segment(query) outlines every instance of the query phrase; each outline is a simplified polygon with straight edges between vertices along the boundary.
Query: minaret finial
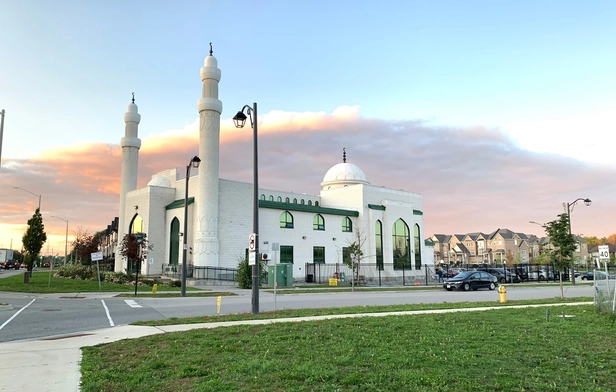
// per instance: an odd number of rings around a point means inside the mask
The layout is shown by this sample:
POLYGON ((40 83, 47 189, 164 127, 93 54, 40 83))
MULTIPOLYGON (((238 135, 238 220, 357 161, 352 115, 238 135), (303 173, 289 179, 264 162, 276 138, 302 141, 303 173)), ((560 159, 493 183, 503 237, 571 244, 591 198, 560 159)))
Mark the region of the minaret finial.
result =
POLYGON ((346 148, 343 148, 343 163, 346 163, 346 148))
POLYGON ((209 43, 210 47, 210 52, 209 50, 210 56, 213 56, 213 53, 212 42, 209 43))
POLYGON ((132 102, 134 105, 135 101, 135 96, 133 91, 132 96, 132 102))

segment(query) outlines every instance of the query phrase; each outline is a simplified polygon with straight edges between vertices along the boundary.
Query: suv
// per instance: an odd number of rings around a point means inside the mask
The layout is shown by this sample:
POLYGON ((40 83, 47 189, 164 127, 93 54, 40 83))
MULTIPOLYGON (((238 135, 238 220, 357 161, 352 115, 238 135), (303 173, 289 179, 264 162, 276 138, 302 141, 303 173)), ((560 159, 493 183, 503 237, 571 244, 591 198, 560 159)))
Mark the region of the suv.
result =
POLYGON ((508 271, 506 271, 502 268, 489 268, 488 267, 487 272, 497 277, 498 281, 501 283, 505 283, 510 282, 517 283, 521 282, 521 280, 519 276, 508 271))
POLYGON ((21 264, 15 260, 9 260, 2 263, 0 263, 0 267, 7 270, 12 268, 18 271, 21 265, 21 264))

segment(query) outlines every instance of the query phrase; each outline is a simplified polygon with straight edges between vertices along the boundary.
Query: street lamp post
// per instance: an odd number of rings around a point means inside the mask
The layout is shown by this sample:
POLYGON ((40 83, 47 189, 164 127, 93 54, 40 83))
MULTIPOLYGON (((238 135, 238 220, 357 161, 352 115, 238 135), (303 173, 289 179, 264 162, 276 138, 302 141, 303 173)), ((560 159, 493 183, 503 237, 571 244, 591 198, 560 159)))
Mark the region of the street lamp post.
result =
POLYGON ((33 195, 38 197, 38 208, 40 212, 41 202, 41 196, 40 194, 36 194, 23 188, 19 187, 12 187, 15 189, 19 189, 29 193, 33 195))
POLYGON ((252 267, 252 314, 259 314, 259 267, 260 261, 258 260, 259 256, 259 245, 260 239, 258 234, 259 230, 258 191, 259 193, 258 182, 258 130, 257 103, 254 101, 253 106, 245 105, 233 118, 234 123, 237 128, 243 128, 245 124, 247 117, 244 113, 246 109, 251 122, 251 126, 253 130, 253 223, 254 243, 255 263, 252 267))
POLYGON ((65 242, 65 248, 64 259, 64 263, 63 263, 65 266, 67 259, 67 248, 68 230, 68 223, 69 221, 64 219, 57 216, 51 216, 66 222, 65 242))
MULTIPOLYGON (((567 203, 567 211, 569 223, 569 235, 572 236, 571 221, 571 215, 570 215, 573 208, 578 201, 584 201, 585 206, 590 206, 592 201, 588 198, 579 198, 570 203, 567 203)), ((573 285, 575 284, 574 263, 574 254, 575 250, 572 250, 571 255, 571 263, 570 278, 573 285)))
POLYGON ((181 296, 184 297, 186 296, 186 279, 188 270, 187 267, 187 247, 188 249, 187 240, 187 232, 188 226, 187 222, 188 218, 188 194, 190 171, 191 167, 198 168, 201 161, 198 156, 194 156, 189 163, 186 168, 185 196, 184 203, 184 218, 183 245, 182 268, 181 291, 181 296))

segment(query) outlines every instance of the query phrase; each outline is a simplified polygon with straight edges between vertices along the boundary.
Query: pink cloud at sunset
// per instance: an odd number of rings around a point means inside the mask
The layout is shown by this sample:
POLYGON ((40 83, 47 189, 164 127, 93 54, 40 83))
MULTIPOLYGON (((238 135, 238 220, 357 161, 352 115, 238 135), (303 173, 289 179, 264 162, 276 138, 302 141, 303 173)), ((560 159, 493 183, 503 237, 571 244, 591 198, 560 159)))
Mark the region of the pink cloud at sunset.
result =
MULTIPOLYGON (((519 147, 501 130, 481 127, 463 128, 433 126, 420 120, 395 121, 361 117, 357 106, 343 106, 328 114, 320 112, 295 113, 272 111, 259 116, 259 171, 261 188, 318 194, 323 176, 330 167, 342 161, 342 149, 346 147, 347 161, 361 167, 370 184, 424 194, 425 237, 438 233, 451 234, 481 231, 488 233, 499 228, 542 235, 541 228, 528 222, 548 222, 563 212, 562 202, 571 202, 579 197, 593 199, 592 207, 577 205, 572 214, 573 232, 577 234, 607 236, 615 232, 612 222, 616 211, 615 187, 610 180, 615 168, 587 163, 552 154, 530 152, 519 147)), ((69 220, 69 236, 79 227, 92 233, 104 229, 118 213, 121 151, 119 145, 92 142, 47 150, 35 159, 4 159, 1 170, 0 207, 0 247, 20 248, 22 235, 38 201, 37 197, 13 187, 19 187, 41 195, 42 211, 48 238, 49 252, 62 253, 64 248, 65 222, 52 216, 69 220)), ((170 168, 183 168, 198 151, 198 120, 183 128, 141 138, 138 187, 144 187, 154 173, 170 168)), ((222 178, 252 182, 252 129, 235 129, 230 118, 222 119, 220 155, 220 174, 222 178)), ((125 133, 120 123, 116 131, 118 142, 125 133)))

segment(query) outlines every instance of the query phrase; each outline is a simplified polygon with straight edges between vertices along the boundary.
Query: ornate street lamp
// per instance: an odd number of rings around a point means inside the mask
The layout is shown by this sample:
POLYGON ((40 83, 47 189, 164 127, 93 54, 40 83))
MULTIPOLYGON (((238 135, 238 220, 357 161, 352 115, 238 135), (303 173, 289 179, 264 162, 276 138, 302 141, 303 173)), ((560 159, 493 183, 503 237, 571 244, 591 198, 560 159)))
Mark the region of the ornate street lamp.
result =
POLYGON ((258 194, 259 190, 258 185, 258 132, 257 103, 255 102, 253 106, 245 105, 233 118, 234 123, 237 128, 243 128, 247 119, 246 115, 243 110, 247 110, 247 113, 250 118, 251 126, 253 130, 253 144, 254 142, 253 156, 254 160, 253 165, 253 220, 254 250, 255 262, 252 268, 252 314, 259 314, 259 266, 260 262, 259 257, 259 229, 258 194))
POLYGON ((185 196, 184 203, 184 217, 183 246, 182 268, 181 289, 181 296, 184 297, 186 296, 186 279, 188 270, 187 267, 187 252, 188 244, 187 246, 188 214, 188 195, 189 183, 190 171, 191 167, 198 168, 201 161, 198 156, 194 156, 189 163, 186 168, 185 196))

